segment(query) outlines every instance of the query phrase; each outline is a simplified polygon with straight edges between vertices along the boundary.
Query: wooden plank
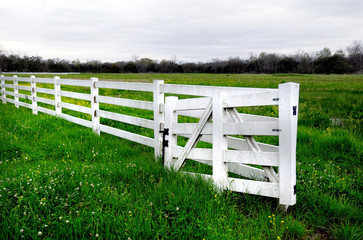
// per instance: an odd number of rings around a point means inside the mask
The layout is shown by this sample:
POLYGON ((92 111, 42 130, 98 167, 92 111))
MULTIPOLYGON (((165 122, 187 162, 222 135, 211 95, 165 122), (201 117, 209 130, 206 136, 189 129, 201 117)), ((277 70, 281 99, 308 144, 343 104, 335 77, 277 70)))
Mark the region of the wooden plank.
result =
MULTIPOLYGON (((223 189, 233 191, 263 196, 277 198, 279 198, 279 190, 278 192, 279 187, 277 183, 264 182, 251 180, 232 178, 228 178, 228 183, 223 189)), ((219 187, 218 180, 216 182, 216 180, 212 175, 196 173, 186 172, 182 172, 182 173, 197 177, 198 176, 202 177, 203 178, 208 181, 213 180, 214 184, 219 187)))
MULTIPOLYGON (((272 129, 278 129, 279 126, 277 122, 256 122, 252 123, 223 123, 223 130, 225 135, 255 135, 274 136, 278 136, 279 132, 272 129)), ((188 135, 192 134, 197 125, 196 123, 178 123, 173 126, 174 130, 174 134, 181 135, 188 135)), ((211 123, 207 123, 201 132, 202 136, 206 134, 211 135, 213 132, 211 123)))
POLYGON ((55 101, 51 99, 42 98, 40 97, 36 97, 36 101, 44 103, 55 106, 55 101))
POLYGON ((8 95, 15 96, 15 92, 5 91, 5 94, 8 95))
MULTIPOLYGON (((86 94, 73 92, 65 91, 60 91, 60 95, 66 97, 74 98, 79 99, 90 101, 91 101, 91 97, 90 94, 86 94)), ((53 91, 54 93, 54 90, 53 91)))
MULTIPOLYGON (((192 135, 195 131, 197 124, 198 123, 174 123, 173 126, 173 134, 180 135, 192 135)), ((200 134, 204 135, 207 134, 211 135, 213 131, 212 127, 212 123, 206 123, 200 133, 200 134)), ((189 137, 190 139, 190 136, 189 137)))
POLYGON ((125 82, 118 82, 104 81, 100 81, 95 84, 96 88, 107 88, 114 89, 127 90, 136 91, 153 92, 153 84, 151 83, 145 83, 125 82))
POLYGON ((98 101, 102 103, 117 105, 127 107, 142 109, 149 110, 153 111, 153 102, 137 100, 127 99, 122 98, 118 98, 103 96, 99 96, 95 99, 98 101))
POLYGON ((229 190, 245 193, 268 197, 279 198, 279 185, 278 183, 274 183, 257 181, 242 179, 232 178, 228 178, 229 182, 229 186, 226 188, 229 190))
POLYGON ((100 124, 100 131, 103 132, 122 138, 135 142, 151 147, 154 147, 154 139, 147 137, 143 136, 133 133, 119 129, 100 124))
POLYGON ((151 129, 154 129, 154 121, 146 119, 135 117, 127 115, 120 114, 102 110, 98 110, 97 113, 100 117, 105 118, 111 119, 113 120, 122 122, 130 124, 137 126, 143 127, 151 129))
POLYGON ((42 88, 35 87, 35 91, 38 92, 48 94, 54 95, 54 89, 42 88))
POLYGON ((6 97, 6 101, 11 103, 15 104, 15 100, 7 98, 6 97))
MULTIPOLYGON (((61 115, 61 119, 62 118, 68 121, 84 126, 90 128, 92 128, 92 123, 93 122, 89 121, 79 118, 72 116, 62 113, 61 115)), ((38 109, 39 111, 39 106, 38 109)))
POLYGON ((207 97, 202 97, 204 98, 194 98, 184 99, 178 100, 174 110, 177 111, 184 110, 188 110, 203 109, 207 108, 210 102, 211 102, 211 98, 207 97))
POLYGON ((91 86, 91 82, 88 80, 81 80, 65 79, 60 79, 59 83, 62 85, 67 85, 78 86, 89 87, 91 86))
POLYGON ((18 81, 23 82, 31 82, 31 79, 30 78, 22 77, 18 77, 18 81))
MULTIPOLYGON (((188 159, 197 160, 195 159, 207 161, 212 161, 212 149, 202 148, 194 148, 192 149, 191 149, 186 158, 188 159)), ((179 157, 183 152, 183 147, 177 146, 172 152, 172 157, 179 157)))
POLYGON ((55 82, 54 78, 36 78, 33 80, 37 83, 43 83, 54 84, 55 82))
POLYGON ((224 151, 224 160, 225 162, 234 163, 249 164, 265 166, 278 166, 279 160, 279 153, 277 152, 255 152, 251 151, 231 150, 228 150, 224 151))
POLYGON ((277 105, 278 105, 279 101, 278 100, 279 97, 278 90, 274 90, 276 91, 258 92, 260 93, 247 94, 231 95, 226 97, 224 101, 224 107, 226 108, 237 107, 256 106, 277 105))
POLYGON ((88 107, 72 104, 71 103, 61 102, 61 107, 64 108, 65 108, 79 112, 81 112, 87 114, 92 114, 92 109, 88 107))
POLYGON ((249 136, 253 135, 274 136, 278 136, 279 134, 278 130, 279 126, 278 122, 248 122, 246 123, 224 123, 224 134, 231 135, 249 135, 249 136))
POLYGON ((197 144, 199 139, 201 135, 201 132, 206 124, 210 119, 212 114, 212 109, 213 105, 212 103, 212 99, 209 99, 209 103, 207 107, 203 116, 197 124, 191 136, 184 147, 182 152, 174 164, 174 169, 178 170, 184 162, 186 157, 192 148, 197 144))
POLYGON ((161 86, 161 90, 163 93, 178 94, 182 95, 203 96, 212 96, 217 93, 224 92, 226 92, 228 95, 233 94, 250 94, 262 92, 276 91, 276 89, 258 88, 244 88, 230 87, 208 86, 189 85, 175 84, 164 84, 161 86))
POLYGON ((23 102, 19 101, 19 106, 22 106, 27 108, 32 109, 32 104, 30 104, 23 102))
POLYGON ((13 84, 5 84, 3 85, 7 88, 12 88, 12 89, 16 86, 13 84))
MULTIPOLYGON (((250 148, 247 143, 245 139, 238 138, 229 136, 227 136, 228 148, 239 150, 246 150, 244 151, 250 150, 250 148)), ((277 152, 279 151, 279 147, 274 145, 267 144, 258 142, 256 142, 262 151, 271 152, 277 152)), ((203 135, 200 140, 200 141, 210 143, 212 143, 212 135, 203 135)), ((191 135, 181 134, 179 135, 187 138, 191 135)))
POLYGON ((296 204, 296 155, 297 132, 298 114, 299 92, 299 84, 295 83, 285 83, 279 85, 280 96, 279 113, 281 133, 279 137, 280 156, 279 163, 280 192, 279 204, 289 206, 296 204))
POLYGON ((164 164, 165 168, 169 169, 173 166, 175 157, 174 159, 172 156, 173 151, 176 149, 177 145, 177 137, 178 136, 173 133, 174 131, 173 126, 178 120, 178 116, 177 112, 173 110, 178 100, 178 97, 171 96, 165 98, 165 125, 164 130, 168 130, 168 134, 165 135, 165 140, 168 141, 168 145, 164 145, 165 156, 164 154, 164 164))
POLYGON ((18 85, 18 89, 24 90, 31 91, 31 87, 30 86, 26 86, 18 85))
MULTIPOLYGON (((239 113, 239 115, 243 121, 244 122, 278 122, 278 118, 265 116, 255 115, 249 114, 239 113)), ((232 118, 231 120, 233 121, 232 118)))
POLYGON ((37 106, 36 109, 36 110, 50 115, 54 116, 56 115, 55 111, 54 111, 50 109, 45 108, 37 106))

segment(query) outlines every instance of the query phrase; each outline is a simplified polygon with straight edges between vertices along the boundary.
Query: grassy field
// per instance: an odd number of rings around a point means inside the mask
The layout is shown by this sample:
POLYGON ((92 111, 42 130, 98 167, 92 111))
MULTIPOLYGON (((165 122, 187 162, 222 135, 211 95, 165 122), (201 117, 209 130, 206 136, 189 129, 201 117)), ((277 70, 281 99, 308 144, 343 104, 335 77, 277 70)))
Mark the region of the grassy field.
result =
MULTIPOLYGON (((100 79, 150 82, 154 79, 162 79, 168 83, 248 87, 267 87, 276 88, 280 83, 292 81, 300 83, 299 123, 297 153, 297 204, 286 213, 276 211, 276 200, 268 198, 230 192, 216 193, 210 184, 198 179, 192 179, 178 173, 165 171, 161 164, 153 160, 153 149, 105 134, 94 135, 91 130, 41 113, 37 116, 32 115, 30 109, 16 108, 11 104, 0 105, 0 239, 37 238, 62 239, 66 238, 133 239, 362 239, 362 203, 363 97, 363 75, 229 75, 183 74, 80 74, 66 77, 85 79, 96 76, 100 79)), ((136 99, 151 100, 151 95, 128 91, 102 90, 101 95, 125 96, 136 99)), ((119 108, 101 104, 100 108, 116 112, 128 111, 132 115, 152 119, 152 112, 119 108)), ((241 109, 243 111, 272 116, 277 114, 276 107, 241 109)), ((106 124, 151 136, 152 131, 136 128, 131 130, 129 125, 103 120, 106 124)), ((90 117, 69 111, 66 113, 85 118, 90 117)), ((89 106, 89 102, 77 101, 80 105, 89 106)), ((90 90, 80 88, 76 91, 85 92, 90 90)), ((74 91, 73 86, 62 89, 74 91)), ((70 103, 75 100, 62 98, 70 103)))

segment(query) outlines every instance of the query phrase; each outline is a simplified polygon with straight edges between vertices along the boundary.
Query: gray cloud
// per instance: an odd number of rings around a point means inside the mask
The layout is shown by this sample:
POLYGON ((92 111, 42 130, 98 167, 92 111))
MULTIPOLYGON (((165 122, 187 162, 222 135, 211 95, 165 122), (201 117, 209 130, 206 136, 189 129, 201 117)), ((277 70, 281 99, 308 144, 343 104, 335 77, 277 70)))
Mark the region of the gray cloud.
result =
POLYGON ((263 51, 285 53, 292 53, 298 49, 314 52, 328 46, 333 50, 344 48, 353 41, 363 39, 361 28, 363 21, 361 14, 363 7, 362 1, 350 0, 324 0, 320 1, 304 0, 290 1, 286 0, 266 1, 227 0, 223 1, 211 0, 207 1, 177 0, 106 0, 102 1, 84 0, 77 1, 63 0, 44 1, 40 0, 29 1, 21 0, 2 2, 2 19, 0 23, 0 44, 8 50, 21 51, 30 55, 36 54, 46 58, 85 59, 98 59, 104 61, 113 61, 130 59, 134 55, 158 59, 169 58, 176 56, 178 60, 187 61, 209 60, 213 58, 226 58, 230 56, 248 57, 251 51, 258 52, 263 51))

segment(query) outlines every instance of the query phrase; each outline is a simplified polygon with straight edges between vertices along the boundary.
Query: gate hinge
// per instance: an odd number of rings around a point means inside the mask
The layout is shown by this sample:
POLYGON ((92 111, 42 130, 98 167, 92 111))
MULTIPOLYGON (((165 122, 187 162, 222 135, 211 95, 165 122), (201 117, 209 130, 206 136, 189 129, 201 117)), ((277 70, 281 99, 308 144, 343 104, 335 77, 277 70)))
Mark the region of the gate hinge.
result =
POLYGON ((294 195, 296 195, 296 186, 295 184, 293 188, 294 192, 294 195))
POLYGON ((282 130, 280 129, 272 129, 273 132, 280 132, 282 130))

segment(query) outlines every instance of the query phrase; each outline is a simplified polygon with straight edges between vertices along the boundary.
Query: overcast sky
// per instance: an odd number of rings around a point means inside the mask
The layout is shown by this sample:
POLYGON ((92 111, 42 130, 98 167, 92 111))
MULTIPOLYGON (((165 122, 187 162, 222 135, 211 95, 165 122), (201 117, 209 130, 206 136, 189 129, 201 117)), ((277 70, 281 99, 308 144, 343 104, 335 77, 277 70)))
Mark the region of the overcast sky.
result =
POLYGON ((0 0, 0 47, 6 51, 24 55, 36 55, 46 58, 58 58, 72 60, 77 58, 83 61, 89 60, 116 61, 146 57, 158 60, 176 58, 177 61, 208 61, 214 58, 226 59, 232 57, 249 58, 251 52, 295 53, 299 49, 308 52, 314 52, 328 46, 333 52, 340 49, 344 50, 355 40, 363 41, 363 0, 357 0, 160 0, 0 0))

